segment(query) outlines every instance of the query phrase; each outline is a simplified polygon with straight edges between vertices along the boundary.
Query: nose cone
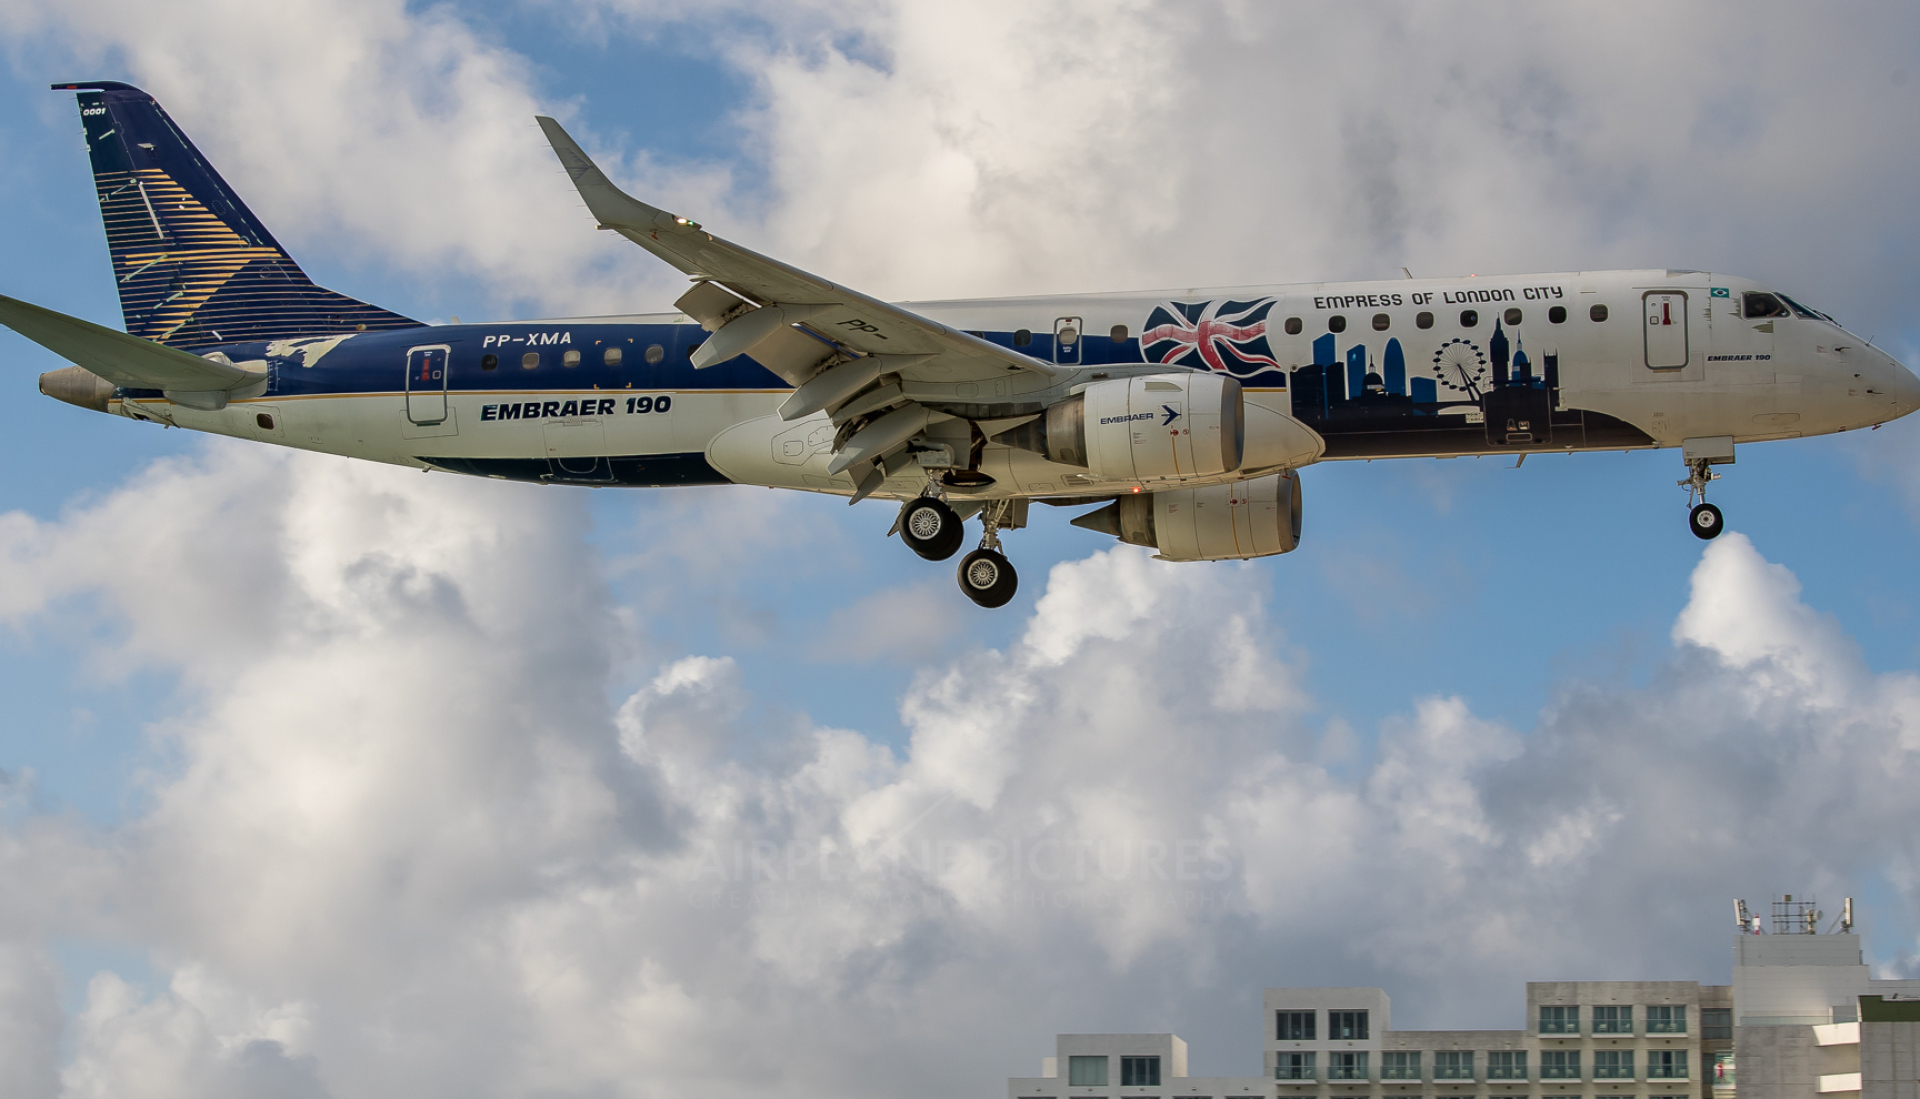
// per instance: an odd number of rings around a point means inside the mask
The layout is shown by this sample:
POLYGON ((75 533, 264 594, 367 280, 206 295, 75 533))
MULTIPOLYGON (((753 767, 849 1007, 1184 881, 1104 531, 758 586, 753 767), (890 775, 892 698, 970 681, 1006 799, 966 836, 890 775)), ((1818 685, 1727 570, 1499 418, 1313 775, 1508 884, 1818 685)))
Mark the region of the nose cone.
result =
POLYGON ((1892 366, 1894 376, 1892 386, 1896 418, 1913 412, 1920 408, 1920 379, 1912 371, 1895 362, 1892 366))

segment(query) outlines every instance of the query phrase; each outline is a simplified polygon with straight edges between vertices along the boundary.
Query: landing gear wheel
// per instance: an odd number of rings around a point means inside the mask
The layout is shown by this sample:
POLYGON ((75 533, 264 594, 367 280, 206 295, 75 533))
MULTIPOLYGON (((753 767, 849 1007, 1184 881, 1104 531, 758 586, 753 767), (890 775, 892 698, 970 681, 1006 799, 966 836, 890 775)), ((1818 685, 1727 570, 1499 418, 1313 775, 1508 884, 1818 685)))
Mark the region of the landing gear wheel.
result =
POLYGON ((1713 539, 1721 533, 1724 527, 1722 511, 1714 504, 1702 502, 1691 509, 1689 520, 1689 526, 1695 536, 1703 540, 1713 539))
POLYGON ((947 560, 959 549, 964 537, 964 524, 954 510, 938 498, 928 496, 913 500, 902 513, 899 528, 902 539, 913 552, 925 559, 935 561, 947 560))
POLYGON ((1017 574, 1007 558, 994 550, 982 548, 971 552, 962 561, 958 570, 959 585, 964 593, 979 606, 990 608, 1001 607, 1011 600, 1017 588, 1017 574))

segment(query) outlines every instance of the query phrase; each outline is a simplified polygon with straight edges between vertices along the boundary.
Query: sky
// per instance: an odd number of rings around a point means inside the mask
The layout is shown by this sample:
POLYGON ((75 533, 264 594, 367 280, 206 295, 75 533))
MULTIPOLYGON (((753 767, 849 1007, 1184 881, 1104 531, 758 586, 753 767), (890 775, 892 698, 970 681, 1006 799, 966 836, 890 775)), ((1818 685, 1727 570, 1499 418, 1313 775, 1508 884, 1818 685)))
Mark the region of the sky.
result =
MULTIPOLYGON (((1920 424, 1746 447, 1711 492, 1731 530, 1712 544, 1691 538, 1673 452, 1325 465, 1305 470, 1305 538, 1296 553, 1248 563, 1168 565, 1046 512, 1005 540, 1024 582, 1012 605, 989 613, 885 534, 890 507, 756 489, 586 490, 436 476, 158 429, 58 405, 33 391, 51 356, 5 332, 0 552, 0 1095, 19 1096, 982 1096, 1036 1070, 1057 1032, 1179 1032, 1197 1073, 1258 1074, 1263 986, 1380 985, 1399 1027, 1519 1027, 1525 980, 1729 979, 1732 900, 1851 895, 1877 972, 1920 977, 1920 579, 1920 424)), ((1911 121, 1920 107, 1920 10, 1908 4, 799 2, 282 0, 0 0, 0 292, 115 326, 120 320, 74 105, 51 81, 120 78, 151 91, 320 284, 434 322, 664 309, 681 278, 590 223, 531 119, 556 114, 629 190, 755 248, 888 299, 1622 267, 1700 267, 1753 277, 1827 311, 1910 365, 1920 361, 1911 121)))

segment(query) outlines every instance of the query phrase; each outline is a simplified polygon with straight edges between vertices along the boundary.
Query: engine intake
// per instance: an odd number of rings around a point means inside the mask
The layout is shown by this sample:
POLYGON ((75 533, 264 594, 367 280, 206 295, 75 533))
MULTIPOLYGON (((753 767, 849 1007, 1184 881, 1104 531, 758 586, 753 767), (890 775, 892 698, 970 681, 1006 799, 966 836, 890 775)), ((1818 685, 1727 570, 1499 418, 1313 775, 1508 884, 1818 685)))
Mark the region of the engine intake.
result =
POLYGON ((1177 561, 1236 560, 1287 553, 1298 547, 1302 524, 1302 498, 1298 474, 1290 470, 1277 474, 1221 485, 1133 494, 1073 520, 1073 525, 1110 534, 1127 543, 1155 548, 1162 559, 1177 561))
POLYGON ((1240 469, 1245 451, 1245 418, 1243 394, 1239 383, 1228 375, 1185 371, 1098 381, 1068 399, 1048 407, 1042 417, 995 436, 996 441, 1044 455, 1051 461, 1087 468, 1102 481, 1164 481, 1216 476, 1240 469))

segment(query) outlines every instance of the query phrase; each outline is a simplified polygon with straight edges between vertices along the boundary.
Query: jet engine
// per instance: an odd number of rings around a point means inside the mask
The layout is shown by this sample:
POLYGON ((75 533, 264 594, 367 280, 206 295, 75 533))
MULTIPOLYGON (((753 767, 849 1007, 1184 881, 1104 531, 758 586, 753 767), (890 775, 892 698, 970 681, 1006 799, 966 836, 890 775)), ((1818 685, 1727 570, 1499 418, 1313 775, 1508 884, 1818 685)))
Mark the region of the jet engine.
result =
POLYGON ((1298 474, 1290 471, 1223 485, 1167 490, 1123 496, 1105 507, 1072 520, 1073 525, 1114 535, 1122 541, 1157 549, 1161 560, 1186 561, 1246 559, 1290 552, 1298 546, 1302 520, 1302 499, 1298 474))
POLYGON ((1245 416, 1241 386, 1235 379, 1222 374, 1184 371, 1097 381, 1066 400, 1048 407, 1041 417, 995 437, 998 442, 1045 455, 1050 461, 1087 468, 1097 479, 1109 481, 1162 481, 1216 476, 1240 469, 1245 447, 1245 416))

